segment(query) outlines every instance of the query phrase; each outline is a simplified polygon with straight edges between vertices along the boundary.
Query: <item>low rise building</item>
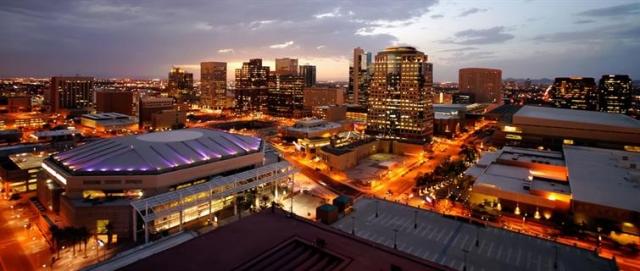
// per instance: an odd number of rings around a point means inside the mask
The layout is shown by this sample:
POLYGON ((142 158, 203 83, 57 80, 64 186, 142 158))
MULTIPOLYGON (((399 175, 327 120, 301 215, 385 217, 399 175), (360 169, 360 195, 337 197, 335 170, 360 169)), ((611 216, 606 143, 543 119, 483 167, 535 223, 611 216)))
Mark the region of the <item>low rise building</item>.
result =
POLYGON ((165 97, 144 97, 140 99, 139 110, 138 119, 139 117, 140 126, 149 125, 152 121, 152 115, 157 112, 160 112, 164 110, 172 110, 176 109, 175 101, 173 98, 165 97))
POLYGON ((416 154, 420 153, 424 150, 421 145, 400 142, 398 141, 380 140, 370 137, 362 137, 359 139, 340 146, 334 143, 330 145, 324 146, 318 151, 318 156, 327 163, 331 170, 335 169, 343 171, 354 167, 358 165, 359 161, 371 155, 378 153, 389 153, 401 155, 410 154, 416 154))
POLYGON ((170 129, 178 127, 183 127, 186 122, 186 112, 178 110, 161 110, 163 111, 154 112, 151 116, 151 122, 150 124, 153 130, 163 130, 170 129))
MULTIPOLYGON (((531 106, 524 106, 520 108, 513 107, 514 110, 505 110, 503 116, 499 116, 500 121, 500 131, 494 134, 494 141, 502 144, 526 147, 540 147, 561 150, 563 144, 599 147, 640 151, 640 121, 625 115, 612 113, 531 106)), ((500 111, 499 107, 493 111, 500 111)))
POLYGON ((475 178, 470 202, 475 209, 495 209, 534 219, 547 220, 555 216, 572 213, 576 224, 594 226, 604 220, 616 225, 617 230, 636 235, 640 234, 637 219, 640 215, 640 200, 637 196, 640 191, 640 154, 634 152, 578 146, 565 145, 562 151, 551 151, 510 147, 505 147, 496 152, 484 154, 476 166, 470 168, 464 173, 475 178))
POLYGON ((35 143, 46 143, 50 144, 52 148, 59 150, 65 150, 69 148, 74 146, 79 140, 81 136, 79 132, 74 129, 59 129, 57 130, 50 130, 34 132, 30 136, 31 141, 35 143))
POLYGON ((130 253, 124 253, 86 270, 156 270, 160 269, 179 270, 200 270, 204 267, 211 266, 218 270, 325 270, 329 271, 348 270, 455 270, 448 267, 387 247, 377 245, 372 242, 335 229, 329 226, 296 217, 290 217, 280 209, 268 210, 250 216, 192 239, 185 235, 169 238, 152 245, 138 248, 130 253), (180 242, 177 246, 171 243, 180 242))
POLYGON ((127 130, 131 130, 133 131, 138 130, 138 119, 134 117, 120 113, 110 112, 111 113, 106 113, 86 114, 81 117, 81 124, 86 127, 94 129, 98 131, 127 130))
POLYGON ((45 151, 40 151, 38 152, 26 152, 13 154, 6 156, 0 156, 0 180, 5 195, 9 195, 15 193, 22 193, 36 190, 37 180, 38 175, 42 169, 41 165, 43 160, 47 158, 50 153, 45 151))
POLYGON ((101 90, 95 91, 96 107, 96 111, 100 113, 114 112, 126 115, 133 115, 137 114, 138 99, 139 95, 138 94, 128 90, 105 89, 101 90))
POLYGON ((534 237, 495 227, 470 223, 465 219, 453 219, 445 215, 420 209, 405 204, 366 197, 361 197, 355 201, 351 212, 342 217, 331 226, 344 232, 376 243, 381 246, 407 253, 426 260, 434 260, 455 270, 577 270, 583 271, 618 270, 613 259, 598 256, 593 251, 534 237))
POLYGON ((0 113, 12 113, 31 112, 32 107, 31 100, 31 96, 27 95, 18 95, 16 96, 0 96, 0 113))
POLYGON ((313 117, 324 120, 333 122, 338 121, 342 121, 346 119, 347 110, 347 106, 341 105, 326 105, 324 106, 317 106, 313 107, 312 112, 313 117))
POLYGON ((346 116, 347 120, 348 120, 365 124, 367 123, 367 117, 368 115, 367 108, 363 106, 355 104, 346 104, 347 108, 346 116))
POLYGON ((330 122, 324 120, 314 119, 304 119, 296 122, 293 126, 285 128, 283 136, 290 137, 298 139, 307 138, 329 138, 334 135, 340 132, 348 129, 348 123, 344 123, 330 122))

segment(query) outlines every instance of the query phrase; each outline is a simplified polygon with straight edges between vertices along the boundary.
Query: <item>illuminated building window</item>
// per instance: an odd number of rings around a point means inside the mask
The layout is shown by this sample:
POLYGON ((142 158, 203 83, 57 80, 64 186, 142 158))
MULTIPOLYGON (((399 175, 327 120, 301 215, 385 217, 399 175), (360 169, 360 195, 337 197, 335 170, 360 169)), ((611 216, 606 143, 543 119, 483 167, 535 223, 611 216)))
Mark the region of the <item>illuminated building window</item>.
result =
POLYGON ((519 133, 523 132, 517 127, 511 126, 504 126, 503 131, 506 132, 512 132, 519 133))
POLYGON ((517 140, 522 140, 522 137, 519 135, 507 134, 506 137, 506 139, 517 140))
POLYGON ((625 145, 624 148, 626 151, 635 152, 640 152, 640 146, 635 146, 625 145))
POLYGON ((101 234, 106 234, 107 232, 107 225, 109 224, 109 220, 105 219, 103 220, 96 220, 96 233, 101 234))
POLYGON ((563 144, 569 145, 573 145, 574 143, 575 142, 571 139, 564 139, 563 142, 563 144))

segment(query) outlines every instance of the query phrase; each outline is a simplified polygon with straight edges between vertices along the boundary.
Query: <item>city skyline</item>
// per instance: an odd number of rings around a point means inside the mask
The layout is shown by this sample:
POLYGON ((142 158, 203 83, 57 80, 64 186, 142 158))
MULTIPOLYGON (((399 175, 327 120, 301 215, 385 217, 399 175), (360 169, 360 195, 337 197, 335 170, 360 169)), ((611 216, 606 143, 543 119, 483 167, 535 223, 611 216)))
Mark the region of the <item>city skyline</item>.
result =
POLYGON ((250 58, 263 58, 265 64, 274 67, 275 58, 297 58, 300 64, 316 64, 318 80, 346 80, 352 51, 356 46, 375 53, 388 46, 408 44, 428 54, 434 65, 434 81, 457 81, 457 70, 464 67, 487 67, 503 69, 503 78, 552 78, 558 76, 581 76, 598 78, 603 74, 627 74, 636 79, 640 71, 640 60, 633 52, 640 49, 639 21, 640 4, 631 1, 581 2, 521 1, 514 2, 488 1, 461 2, 423 1, 386 4, 384 9, 376 3, 338 2, 272 3, 252 2, 240 4, 233 2, 146 3, 142 1, 131 3, 120 3, 112 1, 90 1, 78 3, 41 3, 37 1, 4 4, 0 9, 2 24, 13 26, 1 29, 1 34, 12 38, 0 46, 0 55, 4 60, 0 66, 0 77, 25 76, 42 77, 79 74, 99 77, 164 78, 171 66, 181 66, 199 78, 199 62, 220 61, 228 63, 228 81, 233 79, 232 72, 250 58), (209 16, 217 11, 220 16, 209 16), (239 31, 246 35, 233 35, 239 31))

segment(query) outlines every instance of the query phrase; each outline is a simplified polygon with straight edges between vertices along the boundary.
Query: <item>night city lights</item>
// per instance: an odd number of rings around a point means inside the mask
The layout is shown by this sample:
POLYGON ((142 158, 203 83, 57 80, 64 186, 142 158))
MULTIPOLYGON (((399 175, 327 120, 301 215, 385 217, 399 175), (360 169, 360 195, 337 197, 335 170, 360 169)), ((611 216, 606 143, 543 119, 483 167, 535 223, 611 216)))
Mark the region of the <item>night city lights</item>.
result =
POLYGON ((111 0, 61 1, 23 0, 0 3, 0 141, 0 271, 71 270, 377 270, 400 271, 427 270, 577 270, 640 270, 640 80, 640 2, 633 0, 482 0, 324 1, 308 0, 186 1, 111 0))

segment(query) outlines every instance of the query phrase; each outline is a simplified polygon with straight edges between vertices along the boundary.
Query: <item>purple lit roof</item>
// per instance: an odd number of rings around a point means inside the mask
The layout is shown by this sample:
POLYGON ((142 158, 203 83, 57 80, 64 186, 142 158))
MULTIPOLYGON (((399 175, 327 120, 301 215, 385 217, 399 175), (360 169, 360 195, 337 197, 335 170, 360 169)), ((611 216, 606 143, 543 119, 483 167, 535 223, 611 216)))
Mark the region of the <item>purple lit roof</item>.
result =
POLYGON ((179 130, 113 138, 87 144, 53 156, 53 160, 71 172, 77 175, 108 172, 120 172, 124 174, 141 173, 147 174, 159 171, 164 171, 174 168, 200 164, 260 151, 262 141, 258 138, 228 133, 214 130, 194 128, 179 130))

